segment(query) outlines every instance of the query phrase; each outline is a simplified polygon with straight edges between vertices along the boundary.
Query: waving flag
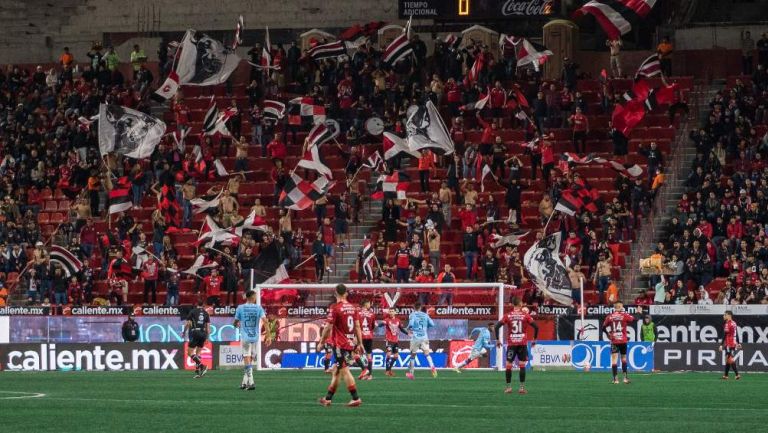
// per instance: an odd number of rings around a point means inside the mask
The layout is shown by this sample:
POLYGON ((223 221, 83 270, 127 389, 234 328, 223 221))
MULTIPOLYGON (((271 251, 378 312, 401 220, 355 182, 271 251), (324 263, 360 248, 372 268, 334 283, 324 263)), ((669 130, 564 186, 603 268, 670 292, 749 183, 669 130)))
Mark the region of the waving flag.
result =
POLYGON ((289 123, 299 125, 306 122, 310 122, 315 125, 325 122, 326 116, 325 107, 322 105, 316 105, 313 97, 306 96, 292 99, 289 103, 289 123))
POLYGON ((381 153, 377 150, 376 152, 368 157, 366 162, 362 164, 363 166, 371 169, 376 170, 379 166, 384 164, 384 160, 382 158, 381 153))
POLYGON ((617 104, 612 114, 612 123, 614 127, 626 137, 629 138, 631 132, 642 120, 645 116, 646 112, 644 108, 644 103, 636 100, 634 100, 624 105, 617 104))
POLYGON ((477 101, 466 104, 460 108, 465 111, 478 110, 482 110, 487 104, 490 98, 490 92, 486 91, 485 93, 479 95, 479 99, 477 101))
POLYGON ((56 245, 50 247, 49 253, 50 261, 58 264, 62 267, 66 277, 70 277, 77 274, 82 270, 83 264, 77 257, 64 247, 56 245))
POLYGON ((404 199, 410 184, 410 177, 403 172, 396 172, 391 175, 381 175, 377 181, 376 191, 371 196, 372 199, 404 199))
POLYGON ((231 242, 240 238, 228 229, 221 228, 209 215, 207 215, 204 222, 197 241, 194 244, 198 246, 207 241, 206 246, 211 247, 217 243, 222 242, 231 242))
POLYGON ((165 134, 166 126, 161 120, 141 112, 117 105, 100 104, 99 111, 98 133, 99 139, 99 148, 102 156, 113 152, 122 155, 136 159, 148 158, 153 152, 155 148, 165 134))
POLYGON ((232 50, 235 50, 238 46, 243 44, 242 35, 243 30, 244 32, 244 20, 242 15, 240 15, 236 23, 235 36, 232 45, 232 50))
POLYGON ((614 40, 631 31, 633 23, 637 23, 648 15, 655 4, 657 0, 591 0, 573 14, 578 17, 587 14, 593 15, 605 32, 610 40, 614 40))
POLYGON ((642 62, 635 75, 635 79, 642 78, 649 78, 657 76, 662 74, 662 71, 658 54, 654 53, 647 58, 642 62))
POLYGON ((238 223, 232 226, 231 230, 238 236, 242 236, 243 230, 255 230, 265 232, 271 231, 271 229, 264 218, 256 215, 255 211, 252 211, 247 217, 238 223))
POLYGON ((520 67, 531 63, 535 70, 539 71, 541 64, 542 66, 553 53, 545 47, 543 45, 532 42, 527 39, 522 39, 522 44, 518 47, 517 54, 517 66, 520 67))
POLYGON ((310 146, 305 152, 302 159, 297 163, 297 167, 300 167, 316 171, 320 174, 329 178, 333 178, 332 171, 323 160, 318 146, 310 146))
POLYGON ((490 245, 494 248, 499 248, 506 245, 511 245, 516 246, 520 244, 520 240, 529 234, 529 231, 519 233, 515 233, 503 236, 496 234, 492 234, 491 236, 493 243, 490 245))
POLYGON ((405 153, 414 158, 420 158, 421 156, 420 152, 411 150, 408 145, 407 139, 402 138, 390 132, 383 132, 383 140, 384 160, 390 160, 401 153, 405 153))
POLYGON ((132 208, 133 204, 130 197, 131 183, 127 176, 125 176, 118 179, 113 186, 113 188, 108 192, 109 206, 108 213, 111 214, 122 212, 132 208))
POLYGON ((204 269, 218 267, 218 263, 214 261, 204 264, 206 260, 206 256, 202 255, 198 255, 192 265, 187 269, 181 271, 181 273, 184 273, 192 275, 196 275, 200 269, 204 269))
POLYGON ((559 256, 561 240, 561 232, 556 232, 535 243, 526 252, 523 259, 523 264, 537 288, 543 292, 545 296, 561 304, 570 306, 572 303, 571 286, 567 271, 559 256))
POLYGON ((481 178, 480 182, 481 186, 481 192, 484 192, 484 181, 487 176, 488 175, 492 173, 491 167, 487 164, 484 164, 484 165, 481 172, 481 178))
POLYGON ((226 82, 230 75, 237 67, 241 59, 231 50, 220 42, 211 38, 207 35, 188 29, 181 44, 181 50, 176 70, 181 85, 202 86, 216 85, 226 82))
POLYGON ((265 40, 263 48, 262 46, 261 61, 261 66, 266 69, 272 68, 273 61, 271 52, 272 46, 269 33, 268 25, 265 29, 265 40))
POLYGON ((306 139, 309 147, 317 147, 328 141, 335 139, 338 135, 340 131, 336 122, 332 120, 326 122, 317 124, 311 129, 306 139))
POLYGON ((278 101, 272 100, 264 100, 263 111, 265 117, 269 117, 275 119, 282 119, 285 115, 286 107, 284 103, 278 101))
POLYGON ((362 265, 363 271, 368 281, 372 280, 374 275, 373 270, 372 263, 375 259, 375 252, 372 243, 370 239, 366 238, 363 242, 362 247, 360 254, 362 259, 363 267, 362 265))
POLYGON ((177 94, 179 87, 179 79, 178 74, 174 71, 170 71, 167 78, 161 86, 151 96, 152 99, 159 102, 163 102, 168 100, 177 94))
POLYGON ((478 80, 480 72, 484 69, 485 65, 485 58, 483 54, 479 53, 474 59, 472 66, 466 76, 465 81, 465 85, 469 86, 473 84, 478 80))
POLYGON ((222 190, 217 194, 206 195, 192 199, 190 202, 192 206, 192 214, 198 214, 207 211, 208 209, 215 208, 219 206, 221 197, 223 190, 222 190))
POLYGON ((439 154, 444 155, 451 155, 454 151, 454 144, 446 127, 437 109, 430 99, 425 105, 417 106, 410 114, 406 123, 408 146, 412 151, 419 151, 425 148, 429 148, 439 154))
POLYGON ((348 46, 353 45, 348 42, 342 40, 315 46, 309 49, 307 53, 312 59, 317 60, 328 58, 335 58, 347 55, 348 46))
POLYGON ((322 176, 317 178, 314 182, 310 183, 294 173, 292 173, 279 197, 279 205, 286 208, 296 210, 302 210, 308 208, 316 201, 325 195, 333 185, 326 177, 322 176))
POLYGON ((462 38, 452 33, 448 33, 443 40, 446 46, 456 49, 460 45, 462 38))
POLYGON ((576 213, 580 212, 583 206, 583 202, 569 189, 563 191, 560 198, 556 204, 555 211, 559 211, 566 214, 573 217, 576 213))
POLYGON ((391 66, 407 57, 409 55, 413 53, 413 47, 410 41, 410 31, 412 16, 410 17, 404 29, 402 34, 395 38, 386 48, 383 55, 383 62, 391 66))
POLYGON ((237 113, 237 109, 234 107, 228 107, 222 111, 219 110, 216 104, 214 97, 212 95, 211 100, 211 104, 204 118, 203 125, 203 135, 214 135, 218 133, 226 137, 232 136, 231 135, 226 126, 226 122, 237 113))

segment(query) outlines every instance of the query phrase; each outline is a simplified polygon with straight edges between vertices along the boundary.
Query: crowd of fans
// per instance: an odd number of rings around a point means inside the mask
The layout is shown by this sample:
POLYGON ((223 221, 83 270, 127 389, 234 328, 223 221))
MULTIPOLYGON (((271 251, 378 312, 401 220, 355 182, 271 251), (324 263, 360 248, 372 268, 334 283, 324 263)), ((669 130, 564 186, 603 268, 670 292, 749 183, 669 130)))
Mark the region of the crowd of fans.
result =
MULTIPOLYGON (((523 191, 531 189, 542 194, 539 209, 542 226, 549 220, 562 191, 583 180, 578 169, 562 164, 553 147, 555 129, 567 128, 575 151, 590 152, 586 137, 605 139, 614 131, 590 130, 587 115, 609 113, 621 97, 606 81, 599 94, 600 106, 590 105, 577 88, 578 65, 566 58, 561 80, 546 81, 532 68, 516 68, 512 49, 496 53, 478 41, 459 48, 438 42, 432 56, 418 36, 413 36, 414 55, 390 68, 383 64, 381 51, 364 44, 346 60, 311 61, 296 45, 271 47, 276 68, 268 74, 254 67, 245 91, 247 102, 230 99, 239 112, 227 122, 233 138, 207 137, 199 140, 194 129, 181 150, 169 135, 147 161, 100 156, 96 131, 86 124, 102 102, 115 103, 149 113, 151 86, 161 80, 172 62, 164 42, 159 49, 161 75, 156 80, 146 66, 144 52, 136 45, 130 57, 132 76, 125 76, 115 50, 94 45, 84 65, 66 48, 57 66, 33 71, 11 66, 0 73, 0 176, 5 196, 0 208, 0 269, 10 284, 15 278, 28 303, 128 302, 129 281, 144 282, 144 302, 155 302, 159 284, 168 292, 166 303, 179 303, 180 259, 172 234, 192 230, 192 198, 222 193, 221 204, 208 212, 219 225, 226 228, 242 220, 240 208, 249 208, 264 219, 290 176, 285 158, 301 144, 296 133, 310 126, 271 121, 260 108, 261 100, 311 95, 343 129, 338 143, 325 145, 344 160, 343 176, 332 193, 313 204, 318 231, 305 232, 291 224, 296 212, 280 209, 279 221, 267 220, 272 232, 246 231, 239 243, 200 250, 205 265, 196 275, 194 289, 213 303, 232 303, 264 251, 277 251, 278 262, 291 268, 313 253, 318 281, 331 271, 335 248, 348 237, 348 222, 358 220, 363 195, 354 176, 379 139, 366 134, 364 122, 378 116, 387 130, 404 137, 407 107, 430 99, 443 110, 456 146, 455 154, 444 158, 427 152, 418 162, 402 156, 388 162, 388 170, 409 166, 420 170, 421 193, 410 193, 406 200, 387 200, 383 205, 381 226, 372 235, 378 262, 369 276, 358 266, 357 277, 377 281, 451 282, 456 281, 497 281, 521 286, 527 283, 518 246, 492 247, 494 236, 531 227, 523 221, 523 191), (219 178, 213 165, 217 157, 235 156, 235 170, 247 172, 252 169, 248 148, 260 145, 259 155, 273 162, 274 197, 262 196, 251 204, 238 197, 240 185, 255 178, 248 174, 219 178), (134 209, 113 216, 104 232, 95 227, 108 216, 106 194, 123 175, 129 179, 134 209), (62 268, 50 262, 46 246, 63 245, 83 261, 84 270, 68 277, 62 268), (452 272, 459 263, 447 263, 438 251, 450 230, 459 230, 465 274, 452 272), (69 200, 70 208, 63 222, 39 223, 38 215, 52 196, 69 200), (490 88, 488 107, 476 114, 463 109, 466 104, 474 102, 490 88), (502 139, 501 129, 524 129, 526 142, 511 143, 502 139), (479 56, 485 65, 474 84, 465 85, 467 71, 479 56), (490 192, 478 191, 483 164, 492 167, 492 176, 484 181, 490 192), (465 138, 474 127, 482 131, 479 143, 465 138), (214 181, 221 185, 199 192, 198 183, 214 181), (139 217, 141 208, 155 207, 148 221, 139 217), (191 145, 199 143, 202 158, 196 158, 191 145), (250 136, 242 132, 245 119, 251 124, 250 136), (504 200, 497 203, 492 192, 503 192, 504 200), (105 279, 109 282, 105 292, 98 283, 105 279), (429 177, 441 180, 437 189, 429 177), (515 115, 524 107, 528 116, 515 115)), ((632 217, 647 211, 655 168, 661 168, 661 153, 653 146, 647 151, 654 173, 637 180, 616 176, 617 197, 593 213, 585 211, 571 217, 558 214, 548 228, 562 231, 571 281, 594 281, 603 302, 615 299, 619 292, 611 274, 621 241, 629 240, 638 220, 632 217)), ((734 101, 713 105, 713 119, 698 139, 701 167, 712 178, 712 157, 720 149, 751 164, 761 148, 751 143, 746 119, 763 114, 753 95, 739 85, 730 91, 734 101)), ((747 200, 760 201, 763 182, 753 170, 729 179, 733 191, 746 188, 747 200)), ((753 246, 749 214, 742 214, 745 248, 728 241, 724 245, 742 268, 753 246)), ((182 92, 171 103, 170 131, 190 127, 190 111, 182 92)), ((707 180, 691 179, 692 201, 707 180)), ((247 53, 259 64, 262 48, 257 44, 247 53)), ((702 230, 684 235, 681 224, 679 242, 701 236, 702 230)), ((627 145, 618 143, 614 154, 625 157, 627 145)), ((732 214, 726 209, 715 216, 729 219, 732 214)), ((544 234, 531 234, 525 244, 544 234)), ((733 271, 729 259, 721 267, 733 271)), ((450 302, 448 293, 439 302, 450 302)))
POLYGON ((668 239, 657 245, 654 255, 664 263, 663 275, 652 275, 649 280, 649 289, 638 298, 638 302, 664 304, 768 304, 768 174, 768 166, 765 162, 768 155, 768 138, 765 134, 765 108, 768 101, 768 74, 766 70, 767 59, 762 57, 750 79, 736 79, 710 101, 708 118, 701 128, 689 132, 697 153, 690 167, 690 174, 685 182, 686 190, 666 228, 668 239))

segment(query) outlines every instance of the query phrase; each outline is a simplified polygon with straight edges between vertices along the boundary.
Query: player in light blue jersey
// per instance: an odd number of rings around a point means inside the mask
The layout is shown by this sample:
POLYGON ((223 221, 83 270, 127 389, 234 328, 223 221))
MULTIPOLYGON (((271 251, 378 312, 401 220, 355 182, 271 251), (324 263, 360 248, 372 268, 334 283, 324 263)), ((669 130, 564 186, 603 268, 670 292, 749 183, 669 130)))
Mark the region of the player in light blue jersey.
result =
MULTIPOLYGON (((240 338, 244 364, 244 374, 240 389, 254 390, 255 388, 253 380, 252 367, 253 356, 257 356, 257 344, 261 336, 261 325, 267 326, 267 321, 264 309, 260 305, 256 304, 256 292, 252 290, 246 291, 246 303, 238 306, 235 313, 234 327, 240 329, 240 338)), ((268 333, 265 338, 265 343, 270 345, 271 337, 268 333)))
POLYGON ((428 314, 422 311, 422 304, 418 301, 414 306, 414 310, 409 316, 409 320, 407 328, 408 332, 411 337, 410 346, 410 352, 408 360, 409 372, 405 374, 407 378, 413 380, 414 378, 415 359, 417 352, 421 351, 425 355, 431 370, 432 376, 436 378, 437 374, 431 355, 431 350, 429 344, 428 329, 436 326, 428 314))
POLYGON ((471 351, 469 358, 458 364, 453 370, 457 373, 461 373, 461 369, 473 361, 487 354, 492 349, 493 345, 491 342, 491 332, 494 328, 495 324, 491 322, 485 327, 478 327, 473 329, 469 334, 470 338, 476 333, 478 334, 471 351))

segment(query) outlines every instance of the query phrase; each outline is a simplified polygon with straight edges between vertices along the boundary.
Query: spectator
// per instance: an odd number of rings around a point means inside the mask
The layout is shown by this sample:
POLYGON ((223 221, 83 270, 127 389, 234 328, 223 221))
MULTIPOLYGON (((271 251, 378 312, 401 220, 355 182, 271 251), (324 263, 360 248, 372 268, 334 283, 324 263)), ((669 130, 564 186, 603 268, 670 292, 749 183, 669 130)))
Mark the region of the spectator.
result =
POLYGON ((755 48, 755 42, 751 36, 751 32, 747 30, 748 31, 742 31, 740 44, 742 57, 742 75, 751 75, 753 72, 753 55, 755 48))
POLYGON ((477 277, 476 270, 476 260, 479 249, 478 246, 478 234, 471 225, 467 225, 464 229, 465 230, 462 241, 462 251, 467 269, 466 278, 469 281, 475 281, 477 277))
POLYGON ((152 303, 157 304, 157 285, 160 273, 160 264, 156 259, 154 255, 150 255, 147 260, 144 261, 141 266, 141 277, 144 282, 143 300, 144 304, 148 304, 148 298, 150 291, 152 296, 152 303))
POLYGON ((666 35, 662 40, 657 47, 657 52, 659 56, 661 68, 663 75, 668 77, 672 77, 672 56, 674 51, 674 47, 666 35))
POLYGON ((135 317, 133 313, 130 313, 127 320, 122 324, 122 337, 125 342, 137 342, 140 338, 140 325, 135 321, 135 317))
POLYGON ((580 107, 576 107, 575 114, 571 115, 568 119, 573 128, 572 133, 572 144, 576 153, 586 153, 586 139, 589 132, 589 122, 587 117, 582 113, 582 109, 580 107))
POLYGON ((650 315, 646 313, 643 318, 640 331, 641 337, 641 341, 655 343, 657 340, 657 336, 656 327, 650 315))
POLYGON ((147 61, 147 57, 145 53, 138 44, 135 44, 130 54, 130 60, 131 66, 133 70, 133 79, 136 80, 139 72, 141 68, 147 61))
POLYGON ((410 255, 410 251, 406 247, 406 242, 399 242, 399 248, 395 253, 396 279, 396 283, 407 283, 409 278, 410 255))
POLYGON ((59 58, 59 64, 63 66, 64 67, 70 67, 72 66, 74 62, 74 58, 70 51, 69 47, 65 46, 62 53, 59 58))
POLYGON ((204 287, 203 285, 203 292, 206 297, 206 304, 218 306, 220 305, 220 297, 223 281, 223 277, 219 275, 219 271, 217 267, 212 267, 210 274, 203 278, 204 287))
POLYGON ((621 38, 613 40, 606 40, 606 44, 609 48, 610 56, 610 63, 609 68, 611 72, 613 78, 618 78, 622 77, 621 65, 620 58, 620 51, 622 47, 622 43, 621 38))
MULTIPOLYGON (((436 282, 440 284, 446 284, 453 283, 457 282, 455 275, 452 271, 451 264, 444 264, 444 270, 437 277, 436 282)), ((441 294, 440 298, 438 302, 439 305, 450 305, 452 302, 452 295, 453 289, 441 289, 441 294)))

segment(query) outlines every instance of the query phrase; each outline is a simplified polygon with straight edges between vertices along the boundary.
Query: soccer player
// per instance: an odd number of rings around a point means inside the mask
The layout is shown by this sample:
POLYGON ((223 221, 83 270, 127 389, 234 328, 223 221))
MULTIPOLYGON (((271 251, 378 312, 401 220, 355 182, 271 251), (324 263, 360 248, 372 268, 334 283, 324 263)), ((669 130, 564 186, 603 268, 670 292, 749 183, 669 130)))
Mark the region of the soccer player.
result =
POLYGON ((738 339, 738 327, 736 323, 732 318, 732 311, 728 310, 724 314, 724 336, 720 343, 718 350, 721 351, 725 350, 726 356, 726 361, 723 380, 728 380, 729 376, 729 372, 732 368, 735 375, 735 379, 738 380, 742 377, 738 372, 734 358, 736 351, 741 349, 742 347, 738 339))
POLYGON ((414 310, 409 316, 409 321, 407 327, 408 333, 411 337, 410 346, 410 351, 408 359, 409 371, 405 376, 412 381, 414 378, 415 360, 417 352, 421 351, 425 356, 430 367, 432 376, 437 378, 437 373, 432 359, 428 336, 428 329, 436 326, 427 313, 421 311, 423 305, 417 301, 414 306, 414 310))
POLYGON ((393 308, 388 310, 388 316, 384 318, 380 326, 385 326, 386 353, 387 353, 385 368, 386 368, 385 375, 392 377, 396 375, 392 372, 392 368, 397 360, 399 349, 399 336, 398 331, 407 335, 408 333, 407 329, 402 325, 400 319, 396 316, 396 312, 393 308))
POLYGON ((495 326, 494 322, 489 322, 486 327, 476 327, 469 334, 470 338, 476 333, 478 334, 471 351, 469 358, 465 360, 455 367, 454 370, 457 373, 461 373, 461 369, 473 361, 487 354, 493 346, 491 343, 491 331, 495 326))
POLYGON ((340 380, 345 382, 352 399, 346 405, 352 407, 360 406, 362 402, 358 395, 354 378, 349 370, 349 366, 353 361, 353 354, 354 349, 362 350, 362 338, 358 312, 356 307, 347 301, 347 289, 345 285, 339 283, 336 287, 336 296, 337 302, 330 308, 326 322, 328 326, 323 329, 320 341, 321 346, 330 341, 334 347, 337 366, 333 374, 326 396, 320 399, 319 403, 324 406, 330 406, 340 380))
MULTIPOLYGON (((234 328, 240 328, 240 338, 244 364, 244 372, 241 384, 240 389, 255 390, 255 386, 253 381, 252 364, 253 357, 257 356, 256 347, 260 337, 260 326, 264 325, 264 330, 269 326, 266 318, 264 309, 260 305, 256 304, 256 293, 253 289, 246 292, 246 303, 238 306, 235 313, 234 328)), ((271 335, 267 334, 265 338, 266 345, 271 342, 271 335)))
MULTIPOLYGON (((618 374, 617 361, 620 354, 621 359, 623 378, 624 384, 629 384, 627 365, 627 327, 636 320, 634 316, 625 312, 622 301, 614 303, 614 311, 605 318, 603 324, 603 332, 607 334, 611 343, 611 362, 613 377, 613 383, 618 384, 618 374)), ((637 305, 637 310, 638 314, 642 314, 642 307, 637 305)))
POLYGON ((372 346, 374 334, 375 322, 375 314, 371 309, 371 303, 370 299, 364 299, 361 303, 361 307, 359 311, 359 315, 362 338, 362 344, 364 351, 359 357, 357 361, 362 370, 358 378, 360 380, 372 380, 372 346))
POLYGON ((203 307, 204 303, 202 300, 199 300, 196 308, 192 309, 189 314, 185 326, 184 333, 188 333, 188 356, 196 363, 196 373, 195 378, 201 378, 207 371, 207 367, 202 362, 200 355, 210 332, 210 317, 203 307))
POLYGON ((499 335, 500 327, 506 326, 508 340, 507 338, 506 366, 505 371, 506 387, 504 392, 508 394, 512 392, 511 382, 513 362, 517 359, 519 370, 519 374, 520 386, 518 392, 520 394, 528 394, 525 388, 526 370, 526 366, 528 358, 527 338, 527 327, 534 329, 534 337, 532 342, 532 346, 534 345, 538 336, 538 327, 528 312, 524 310, 522 300, 516 296, 512 300, 513 306, 512 310, 500 321, 495 324, 494 329, 497 342, 497 348, 501 348, 502 344, 499 335))

